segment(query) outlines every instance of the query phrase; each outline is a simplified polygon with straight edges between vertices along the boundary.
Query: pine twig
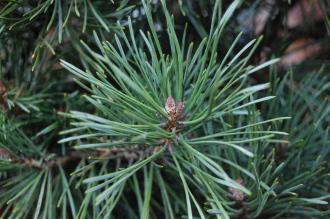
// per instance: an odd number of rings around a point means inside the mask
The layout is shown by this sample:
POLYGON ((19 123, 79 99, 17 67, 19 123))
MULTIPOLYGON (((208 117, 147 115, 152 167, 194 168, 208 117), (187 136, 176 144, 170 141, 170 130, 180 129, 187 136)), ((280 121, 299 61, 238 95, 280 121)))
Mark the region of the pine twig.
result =
MULTIPOLYGON (((30 158, 17 158, 13 155, 7 150, 3 148, 0 148, 0 157, 12 163, 13 164, 17 164, 25 167, 30 169, 32 168, 40 170, 47 168, 47 169, 51 169, 57 166, 63 166, 71 162, 78 161, 86 159, 99 158, 106 158, 111 156, 113 158, 121 158, 129 160, 134 160, 139 159, 142 155, 146 154, 140 150, 142 149, 138 147, 134 147, 132 148, 98 148, 93 151, 73 151, 68 154, 64 156, 60 156, 55 159, 40 161, 36 159, 30 158)), ((153 151, 150 152, 153 153, 153 151)))

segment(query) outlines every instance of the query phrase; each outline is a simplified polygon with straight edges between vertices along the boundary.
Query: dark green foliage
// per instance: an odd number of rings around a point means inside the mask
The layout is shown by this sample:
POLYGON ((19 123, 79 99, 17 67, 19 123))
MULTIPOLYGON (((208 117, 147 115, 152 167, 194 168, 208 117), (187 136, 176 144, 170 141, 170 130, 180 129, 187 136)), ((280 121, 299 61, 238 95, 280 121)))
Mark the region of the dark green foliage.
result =
POLYGON ((260 64, 252 64, 262 37, 248 41, 248 35, 237 31, 235 16, 240 13, 241 8, 251 8, 253 1, 126 1, 46 0, 42 1, 5 1, 0 3, 0 75, 0 218, 7 218, 175 218, 327 218, 330 214, 328 207, 330 181, 329 176, 329 132, 330 110, 328 93, 330 89, 329 75, 323 67, 319 71, 297 74, 294 69, 284 74, 276 68, 271 68, 279 59, 272 59, 260 64), (264 69, 271 69, 270 83, 255 82, 256 75, 264 69))

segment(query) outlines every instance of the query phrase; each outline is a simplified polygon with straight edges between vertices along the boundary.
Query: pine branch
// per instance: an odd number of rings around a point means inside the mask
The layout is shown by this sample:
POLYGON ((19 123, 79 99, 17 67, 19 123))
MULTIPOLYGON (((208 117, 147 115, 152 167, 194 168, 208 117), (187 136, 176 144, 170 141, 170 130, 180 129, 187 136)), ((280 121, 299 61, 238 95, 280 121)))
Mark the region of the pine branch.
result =
MULTIPOLYGON (((149 219, 160 218, 171 219, 183 217, 194 218, 292 218, 296 217, 327 218, 330 213, 328 208, 330 180, 329 175, 329 100, 328 95, 329 81, 324 68, 303 78, 301 72, 289 74, 282 78, 276 77, 269 83, 259 83, 254 75, 262 69, 279 70, 270 67, 279 60, 274 59, 255 66, 255 54, 262 39, 249 40, 245 33, 238 34, 240 15, 253 12, 262 3, 253 1, 164 1, 127 1, 111 2, 84 0, 59 0, 27 1, 1 1, 0 16, 0 184, 0 217, 16 219, 35 218, 94 218, 136 218, 149 219), (293 80, 293 76, 299 76, 300 80, 293 80)), ((268 23, 274 18, 267 14, 268 23)))
POLYGON ((143 159, 143 158, 151 155, 156 152, 155 148, 150 148, 144 149, 137 146, 130 147, 116 148, 97 148, 92 151, 73 151, 68 153, 70 154, 63 156, 57 156, 48 160, 41 161, 36 159, 30 158, 18 158, 14 156, 8 151, 4 148, 0 148, 0 157, 14 165, 18 165, 22 167, 30 169, 34 168, 38 170, 50 169, 59 167, 63 167, 67 164, 73 162, 79 163, 81 160, 116 159, 122 159, 126 160, 130 162, 137 160, 143 159))

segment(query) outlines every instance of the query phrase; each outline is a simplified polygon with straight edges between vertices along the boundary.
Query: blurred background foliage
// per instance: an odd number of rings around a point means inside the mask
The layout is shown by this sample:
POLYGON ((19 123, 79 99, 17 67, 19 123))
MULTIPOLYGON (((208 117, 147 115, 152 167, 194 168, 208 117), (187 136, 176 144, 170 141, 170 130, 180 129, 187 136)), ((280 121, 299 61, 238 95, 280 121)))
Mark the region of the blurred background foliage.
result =
MULTIPOLYGON (((92 71, 95 67, 81 41, 97 51, 93 30, 103 40, 115 42, 115 35, 127 30, 130 15, 138 45, 142 48, 145 44, 138 31, 149 31, 145 12, 142 2, 138 0, 109 1, 95 0, 1 0, 0 5, 0 103, 1 107, 0 138, 0 184, 0 215, 4 218, 30 218, 42 209, 31 210, 35 203, 45 202, 44 218, 54 218, 53 212, 60 210, 61 218, 91 218, 112 200, 89 212, 90 203, 83 198, 85 187, 80 187, 85 177, 71 177, 70 173, 94 162, 99 173, 106 173, 106 166, 116 169, 116 162, 112 160, 105 164, 99 161, 84 161, 89 155, 76 156, 70 142, 59 142, 63 135, 63 131, 70 128, 71 118, 63 115, 74 110, 98 114, 83 96, 87 92, 77 83, 77 78, 62 67, 59 60, 68 60, 76 66, 92 71), (51 165, 54 157, 65 158, 56 170, 39 170, 43 162, 51 165), (26 194, 21 202, 13 202, 22 194, 26 194), (16 165, 8 165, 8 158, 13 159, 16 165), (54 191, 42 200, 45 191, 54 191), (40 163, 29 162, 24 159, 37 159, 40 163), (38 184, 32 184, 33 180, 40 180, 38 184), (66 156, 74 158, 66 162, 66 156), (27 166, 28 172, 21 171, 27 166)), ((249 78, 247 83, 252 85, 271 81, 271 89, 264 91, 259 95, 276 95, 275 100, 258 104, 251 110, 256 113, 250 117, 269 119, 290 115, 290 119, 276 124, 276 129, 290 134, 278 140, 275 147, 270 147, 265 143, 253 151, 258 158, 252 166, 246 158, 232 154, 226 155, 232 163, 222 160, 218 161, 255 194, 242 202, 228 201, 232 218, 329 218, 329 204, 324 205, 325 200, 329 200, 330 139, 329 134, 330 110, 330 0, 243 0, 239 5, 226 27, 217 50, 219 61, 224 57, 238 34, 242 31, 235 54, 253 39, 262 36, 262 40, 249 61, 248 65, 259 65, 272 58, 280 58, 279 62, 271 67, 263 69, 249 78), (271 186, 278 196, 272 196, 266 193, 260 194, 253 179, 241 175, 232 165, 245 166, 271 186)), ((186 45, 192 42, 197 45, 207 36, 210 30, 215 1, 193 0, 169 0, 165 3, 175 22, 175 30, 179 38, 186 34, 186 45)), ((168 190, 171 201, 178 200, 173 208, 175 212, 153 212, 153 218, 174 215, 183 215, 184 198, 175 194, 181 189, 169 183, 175 176, 170 169, 165 178, 157 172, 154 177, 168 190)), ((156 30, 165 53, 169 53, 172 49, 167 36, 167 27, 161 4, 159 0, 153 0, 151 10, 156 30)), ((126 191, 122 202, 115 211, 115 216, 125 212, 123 218, 135 218, 137 205, 129 197, 138 190, 126 191)), ((232 0, 222 0, 220 14, 231 5, 232 0)), ((149 170, 145 169, 143 174, 136 176, 147 180, 149 170)), ((203 197, 194 182, 188 182, 196 187, 196 197, 203 197)), ((130 182, 131 189, 137 186, 138 177, 130 182)), ((97 151, 93 156, 102 158, 104 152, 97 151)), ((210 215, 220 214, 208 206, 210 215)), ((233 124, 240 126, 241 122, 232 120, 233 124)), ((159 200, 167 195, 162 194, 154 200, 159 200)), ((85 172, 90 178, 95 172, 85 172)), ((154 209, 159 208, 159 203, 155 201, 154 209)), ((211 158, 213 151, 206 152, 211 158)), ((187 168, 186 164, 182 163, 182 168, 187 168)))

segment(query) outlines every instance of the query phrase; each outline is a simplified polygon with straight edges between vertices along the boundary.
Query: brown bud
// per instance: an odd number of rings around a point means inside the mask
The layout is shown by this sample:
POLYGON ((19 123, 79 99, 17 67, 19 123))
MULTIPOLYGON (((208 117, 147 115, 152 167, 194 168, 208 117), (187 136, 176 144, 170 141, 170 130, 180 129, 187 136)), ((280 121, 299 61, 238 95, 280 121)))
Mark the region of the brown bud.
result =
MULTIPOLYGON (((231 192, 231 195, 232 199, 238 202, 242 202, 244 200, 245 196, 245 195, 241 190, 234 188, 229 187, 229 192, 231 192)), ((241 179, 240 177, 236 179, 236 182, 241 185, 243 185, 243 182, 242 177, 241 179)))
POLYGON ((168 97, 166 101, 165 108, 166 112, 170 115, 175 114, 176 110, 176 107, 174 98, 170 96, 171 97, 168 97))
POLYGON ((4 148, 0 148, 0 159, 11 160, 12 158, 12 156, 8 150, 4 148))
POLYGON ((184 103, 182 102, 178 102, 176 108, 176 115, 177 117, 181 116, 184 110, 184 103))

